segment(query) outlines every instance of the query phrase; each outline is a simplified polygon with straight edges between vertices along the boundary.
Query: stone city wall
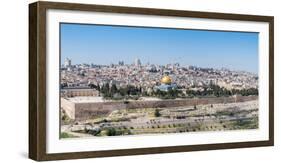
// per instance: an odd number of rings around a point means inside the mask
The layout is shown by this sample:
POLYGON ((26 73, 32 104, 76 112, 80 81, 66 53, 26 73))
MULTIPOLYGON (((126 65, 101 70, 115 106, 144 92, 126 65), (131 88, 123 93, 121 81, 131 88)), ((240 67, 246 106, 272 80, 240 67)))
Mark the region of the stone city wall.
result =
POLYGON ((61 98, 61 106, 62 108, 65 112, 71 119, 75 119, 75 103, 72 102, 63 98, 61 98))
POLYGON ((188 99, 172 100, 150 101, 130 101, 125 103, 120 101, 114 102, 107 102, 101 103, 103 102, 89 103, 74 103, 67 101, 69 100, 62 99, 62 107, 66 112, 69 116, 70 113, 70 118, 78 120, 84 120, 93 117, 97 115, 104 115, 108 114, 114 110, 121 109, 126 109, 149 108, 160 108, 169 107, 190 106, 206 104, 228 103, 249 101, 258 99, 258 96, 237 96, 236 98, 234 97, 230 97, 208 98, 196 98, 188 99))

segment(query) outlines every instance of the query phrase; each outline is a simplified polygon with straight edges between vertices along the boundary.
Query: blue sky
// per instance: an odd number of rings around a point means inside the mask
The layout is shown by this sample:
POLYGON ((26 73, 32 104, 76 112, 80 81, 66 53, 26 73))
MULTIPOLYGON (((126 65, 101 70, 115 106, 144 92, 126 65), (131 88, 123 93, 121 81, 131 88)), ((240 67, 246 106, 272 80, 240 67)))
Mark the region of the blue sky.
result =
POLYGON ((127 64, 131 64, 138 57, 142 63, 160 64, 163 65, 170 63, 179 63, 182 65, 193 65, 201 67, 219 68, 223 67, 235 70, 241 70, 258 73, 258 33, 236 32, 211 31, 201 30, 188 30, 176 29, 129 27, 94 25, 72 24, 61 24, 61 62, 63 63, 66 57, 70 58, 74 64, 81 63, 108 64, 115 63, 122 60, 127 64))

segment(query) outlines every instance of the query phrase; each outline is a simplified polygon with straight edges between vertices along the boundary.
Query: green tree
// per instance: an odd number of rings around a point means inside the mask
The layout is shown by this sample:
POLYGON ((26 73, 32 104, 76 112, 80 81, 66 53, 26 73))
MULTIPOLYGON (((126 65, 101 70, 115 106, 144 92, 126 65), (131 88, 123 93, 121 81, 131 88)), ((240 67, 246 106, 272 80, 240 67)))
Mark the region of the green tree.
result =
POLYGON ((106 83, 106 84, 102 86, 101 91, 102 92, 104 97, 110 97, 111 96, 110 91, 109 83, 106 83))
POLYGON ((116 135, 116 131, 115 128, 110 128, 106 129, 106 135, 109 136, 115 136, 116 135))
POLYGON ((160 117, 161 116, 160 111, 159 109, 155 109, 154 116, 156 117, 160 117))
POLYGON ((110 93, 113 95, 116 93, 118 93, 118 90, 116 84, 113 84, 110 89, 110 93))

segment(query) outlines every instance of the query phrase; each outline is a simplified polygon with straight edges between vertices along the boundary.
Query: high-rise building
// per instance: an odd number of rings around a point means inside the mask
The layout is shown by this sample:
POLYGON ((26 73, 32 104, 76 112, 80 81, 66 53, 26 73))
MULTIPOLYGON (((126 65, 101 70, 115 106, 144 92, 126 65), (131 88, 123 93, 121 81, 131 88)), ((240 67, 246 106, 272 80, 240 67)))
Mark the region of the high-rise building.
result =
POLYGON ((64 63, 64 67, 67 68, 71 67, 71 60, 68 58, 66 58, 64 63))
POLYGON ((135 61, 135 66, 141 66, 141 62, 139 58, 136 58, 135 61))
POLYGON ((118 65, 123 66, 124 65, 124 61, 120 61, 119 60, 118 65))

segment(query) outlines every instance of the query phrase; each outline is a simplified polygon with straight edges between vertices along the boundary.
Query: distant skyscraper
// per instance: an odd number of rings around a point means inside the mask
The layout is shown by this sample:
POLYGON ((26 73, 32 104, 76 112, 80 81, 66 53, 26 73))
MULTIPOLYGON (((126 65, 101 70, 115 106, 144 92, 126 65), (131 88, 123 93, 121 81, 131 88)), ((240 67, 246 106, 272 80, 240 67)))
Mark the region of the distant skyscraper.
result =
POLYGON ((71 67, 71 60, 68 58, 66 58, 64 64, 65 69, 66 68, 71 67))
POLYGON ((118 65, 123 66, 124 65, 124 61, 120 61, 119 60, 118 65))
POLYGON ((141 66, 141 62, 139 58, 136 58, 135 61, 135 66, 141 66))

